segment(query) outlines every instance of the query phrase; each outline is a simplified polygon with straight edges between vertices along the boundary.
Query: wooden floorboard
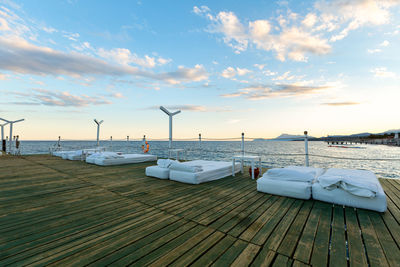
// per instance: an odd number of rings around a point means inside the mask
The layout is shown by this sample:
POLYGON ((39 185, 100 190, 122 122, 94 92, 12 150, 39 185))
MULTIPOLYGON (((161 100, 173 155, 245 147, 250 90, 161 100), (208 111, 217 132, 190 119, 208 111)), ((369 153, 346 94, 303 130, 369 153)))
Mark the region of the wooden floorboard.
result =
POLYGON ((155 162, 119 166, 101 167, 78 161, 68 161, 46 155, 18 156, 0 156, 0 266, 20 265, 95 266, 148 266, 227 266, 398 266, 400 259, 400 180, 380 180, 387 195, 388 211, 382 213, 334 205, 312 200, 300 200, 260 193, 256 189, 256 182, 246 173, 199 185, 192 185, 146 177, 143 169, 155 162))

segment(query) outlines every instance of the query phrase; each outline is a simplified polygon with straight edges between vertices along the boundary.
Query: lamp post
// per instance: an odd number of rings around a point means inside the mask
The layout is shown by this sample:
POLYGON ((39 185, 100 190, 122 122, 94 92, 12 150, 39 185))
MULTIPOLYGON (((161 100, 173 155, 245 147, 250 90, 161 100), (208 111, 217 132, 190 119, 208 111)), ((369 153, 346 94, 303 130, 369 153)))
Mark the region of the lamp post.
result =
POLYGON ((309 165, 309 161, 308 146, 308 132, 306 131, 304 131, 304 135, 305 147, 305 164, 307 168, 309 165))
POLYGON ((97 119, 94 119, 94 121, 97 125, 97 147, 99 147, 99 139, 100 125, 104 122, 103 120, 99 121, 101 122, 97 121, 97 119))
POLYGON ((182 111, 179 110, 175 112, 171 113, 173 112, 168 111, 165 107, 161 106, 160 105, 160 109, 169 116, 169 149, 172 149, 172 120, 173 116, 178 114, 182 111))

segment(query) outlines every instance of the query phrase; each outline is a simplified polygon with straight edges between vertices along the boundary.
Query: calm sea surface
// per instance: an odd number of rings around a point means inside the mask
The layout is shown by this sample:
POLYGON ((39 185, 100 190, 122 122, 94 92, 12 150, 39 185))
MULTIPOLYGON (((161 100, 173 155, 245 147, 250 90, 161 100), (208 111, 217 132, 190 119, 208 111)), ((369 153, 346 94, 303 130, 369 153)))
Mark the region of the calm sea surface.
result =
MULTIPOLYGON (((329 168, 331 167, 365 169, 373 171, 381 178, 400 178, 400 147, 393 147, 381 145, 361 145, 362 149, 329 147, 325 142, 309 142, 310 166, 329 168), (391 159, 389 160, 379 160, 381 159, 391 159)), ((246 153, 262 155, 263 167, 282 167, 290 165, 304 165, 305 160, 304 151, 304 142, 279 141, 249 141, 244 143, 246 153)), ((233 155, 238 154, 241 148, 241 142, 235 141, 203 141, 200 146, 199 141, 174 141, 174 148, 183 148, 187 150, 186 159, 226 160, 230 161, 233 155)), ((100 145, 110 151, 115 151, 129 153, 141 153, 141 142, 135 141, 103 141, 100 145)), ((56 141, 21 141, 21 154, 42 154, 49 153, 49 148, 56 145, 56 141)), ((63 150, 73 150, 85 148, 94 148, 96 144, 94 141, 63 141, 61 143, 63 150)), ((150 141, 150 153, 162 157, 167 157, 168 142, 162 141, 150 141)))

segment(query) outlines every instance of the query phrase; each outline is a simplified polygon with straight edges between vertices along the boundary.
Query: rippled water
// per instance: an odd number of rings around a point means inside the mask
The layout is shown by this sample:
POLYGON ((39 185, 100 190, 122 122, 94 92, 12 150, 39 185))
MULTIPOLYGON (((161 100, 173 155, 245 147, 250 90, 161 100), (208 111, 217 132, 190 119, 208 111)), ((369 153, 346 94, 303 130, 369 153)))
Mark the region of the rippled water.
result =
MULTIPOLYGON (((329 168, 331 167, 365 169, 370 170, 376 173, 378 177, 385 178, 400 178, 400 147, 393 147, 381 145, 362 145, 363 149, 342 148, 330 147, 324 142, 309 142, 310 166, 329 168), (364 160, 356 160, 318 157, 316 155, 332 157, 366 159, 364 160), (395 159, 385 161, 376 159, 395 159)), ((290 165, 304 165, 305 160, 304 151, 304 142, 295 142, 249 141, 245 143, 245 149, 246 153, 259 153, 262 157, 263 167, 282 167, 290 165)), ((187 150, 187 159, 231 160, 232 156, 239 153, 241 148, 241 142, 204 141, 200 144, 196 141, 174 141, 174 148, 183 148, 187 150)), ((100 145, 111 151, 118 151, 128 153, 141 153, 141 142, 133 141, 129 142, 123 141, 103 141, 100 145)), ((50 147, 55 147, 56 141, 21 141, 21 154, 39 154, 48 153, 50 147)), ((63 141, 62 146, 63 150, 72 150, 84 148, 93 148, 97 144, 93 141, 63 141)), ((162 141, 150 141, 150 153, 154 154, 160 157, 167 157, 168 142, 162 141)))

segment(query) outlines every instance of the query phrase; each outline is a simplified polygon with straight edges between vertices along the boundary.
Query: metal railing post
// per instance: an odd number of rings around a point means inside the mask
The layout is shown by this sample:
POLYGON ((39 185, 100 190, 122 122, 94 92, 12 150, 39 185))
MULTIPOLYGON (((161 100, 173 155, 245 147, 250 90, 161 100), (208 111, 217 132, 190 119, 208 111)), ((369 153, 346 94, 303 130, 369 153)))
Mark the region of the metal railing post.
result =
POLYGON ((241 149, 242 155, 243 156, 244 156, 244 152, 245 154, 244 149, 244 133, 242 133, 241 149))
POLYGON ((309 164, 309 160, 308 145, 308 132, 306 131, 304 131, 304 135, 305 149, 305 164, 308 168, 309 164))

